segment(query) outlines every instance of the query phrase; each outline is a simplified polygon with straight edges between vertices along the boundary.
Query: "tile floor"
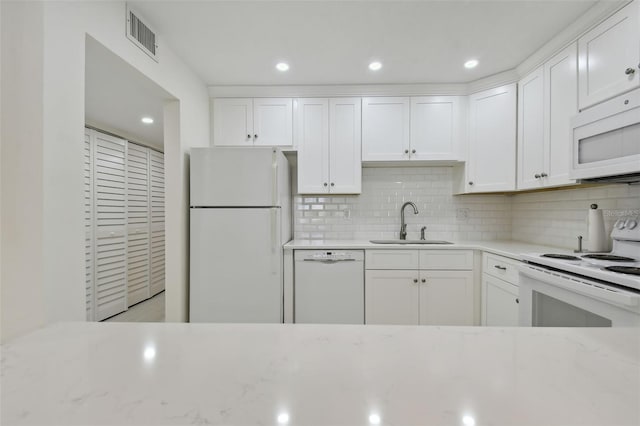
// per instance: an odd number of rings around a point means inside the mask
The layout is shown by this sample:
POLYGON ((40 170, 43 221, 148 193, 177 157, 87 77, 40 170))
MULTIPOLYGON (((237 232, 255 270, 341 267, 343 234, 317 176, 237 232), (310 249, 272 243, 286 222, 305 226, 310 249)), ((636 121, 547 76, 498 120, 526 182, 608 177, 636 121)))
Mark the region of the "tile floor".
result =
POLYGON ((147 300, 139 303, 131 307, 126 311, 105 320, 109 322, 165 322, 165 293, 164 291, 147 300))

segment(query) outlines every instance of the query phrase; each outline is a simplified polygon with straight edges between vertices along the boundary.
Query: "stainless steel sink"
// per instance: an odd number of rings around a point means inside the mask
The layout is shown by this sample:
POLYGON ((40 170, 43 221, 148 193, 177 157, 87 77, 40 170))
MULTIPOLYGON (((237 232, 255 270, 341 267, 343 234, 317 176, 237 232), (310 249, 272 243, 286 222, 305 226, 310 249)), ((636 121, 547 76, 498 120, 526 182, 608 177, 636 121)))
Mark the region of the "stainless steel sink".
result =
POLYGON ((393 239, 391 240, 370 240, 371 243, 376 244, 396 244, 409 245, 414 244, 419 245, 442 244, 453 244, 452 242, 440 240, 407 240, 393 239))

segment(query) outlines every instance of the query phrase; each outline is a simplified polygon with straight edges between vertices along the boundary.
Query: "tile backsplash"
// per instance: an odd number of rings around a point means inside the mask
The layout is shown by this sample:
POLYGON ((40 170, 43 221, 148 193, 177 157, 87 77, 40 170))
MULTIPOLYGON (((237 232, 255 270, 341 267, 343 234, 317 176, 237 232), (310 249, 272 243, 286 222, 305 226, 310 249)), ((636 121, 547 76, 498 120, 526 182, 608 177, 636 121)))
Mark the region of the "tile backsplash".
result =
POLYGON ((294 238, 299 239, 356 239, 361 240, 398 238, 400 225, 400 208, 405 201, 413 201, 420 212, 416 216, 408 206, 405 213, 408 239, 419 239, 421 226, 427 226, 426 239, 466 240, 486 240, 509 239, 511 234, 511 206, 510 197, 501 195, 478 195, 452 196, 452 167, 395 167, 379 168, 363 168, 362 181, 362 195, 313 196, 294 195, 294 238))
MULTIPOLYGON (((420 213, 415 216, 410 206, 405 211, 408 239, 419 239, 421 226, 427 226, 426 239, 465 240, 516 240, 565 248, 576 248, 577 235, 583 235, 587 243, 587 211, 591 203, 596 203, 604 211, 607 234, 617 217, 640 210, 640 186, 620 184, 510 195, 473 195, 453 196, 453 169, 449 167, 377 167, 362 169, 362 193, 358 195, 324 195, 318 196, 294 195, 294 239, 362 240, 399 238, 400 208, 405 201, 414 201, 420 213)), ((293 174, 293 189, 297 192, 295 168, 293 174)))

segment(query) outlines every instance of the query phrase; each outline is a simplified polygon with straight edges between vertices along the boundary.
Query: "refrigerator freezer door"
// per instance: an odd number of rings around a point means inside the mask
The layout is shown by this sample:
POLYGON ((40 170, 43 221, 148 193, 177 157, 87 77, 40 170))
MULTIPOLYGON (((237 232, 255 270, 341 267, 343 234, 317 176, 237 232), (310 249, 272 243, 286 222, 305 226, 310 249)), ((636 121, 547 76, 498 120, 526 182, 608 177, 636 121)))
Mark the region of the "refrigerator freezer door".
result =
POLYGON ((287 160, 280 151, 267 147, 216 147, 212 148, 195 148, 191 150, 190 165, 190 205, 199 207, 204 206, 213 206, 234 207, 241 206, 254 207, 281 206, 281 188, 289 182, 283 182, 283 169, 288 173, 287 160))
POLYGON ((190 322, 279 323, 283 321, 282 307, 283 301, 282 278, 282 251, 280 239, 280 208, 191 208, 190 275, 190 322))

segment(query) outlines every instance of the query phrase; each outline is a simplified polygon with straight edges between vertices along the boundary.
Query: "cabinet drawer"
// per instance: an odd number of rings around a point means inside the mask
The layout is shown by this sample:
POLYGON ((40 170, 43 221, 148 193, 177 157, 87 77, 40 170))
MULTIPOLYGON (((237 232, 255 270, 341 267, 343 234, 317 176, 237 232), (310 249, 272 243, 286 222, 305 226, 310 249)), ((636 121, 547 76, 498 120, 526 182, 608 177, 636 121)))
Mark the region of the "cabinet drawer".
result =
POLYGON ((483 272, 506 281, 511 284, 515 285, 519 285, 518 266, 521 262, 508 258, 502 256, 485 253, 483 255, 483 272))
POLYGON ((421 250, 420 253, 419 265, 421 270, 473 270, 473 250, 421 250))
POLYGON ((418 269, 419 265, 419 259, 418 250, 367 250, 365 256, 365 269, 369 270, 382 269, 406 269, 411 270, 418 269))

